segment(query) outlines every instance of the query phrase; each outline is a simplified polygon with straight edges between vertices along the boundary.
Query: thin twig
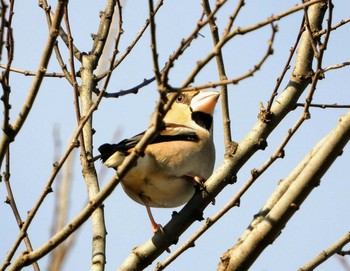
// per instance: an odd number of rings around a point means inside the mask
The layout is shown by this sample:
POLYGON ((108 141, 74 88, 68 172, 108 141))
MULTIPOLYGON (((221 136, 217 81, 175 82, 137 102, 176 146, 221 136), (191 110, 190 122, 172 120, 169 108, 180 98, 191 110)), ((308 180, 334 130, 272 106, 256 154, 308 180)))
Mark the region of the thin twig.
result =
MULTIPOLYGON (((118 168, 116 175, 95 195, 90 199, 86 207, 58 233, 57 233, 44 244, 40 247, 30 253, 22 253, 13 263, 10 269, 11 271, 18 270, 22 267, 40 259, 60 244, 88 219, 89 219, 91 215, 113 191, 128 171, 135 163, 137 159, 144 151, 146 147, 154 138, 158 133, 162 126, 162 120, 176 98, 176 95, 170 95, 168 101, 159 99, 155 112, 160 112, 160 114, 154 114, 154 118, 152 124, 135 148, 133 152, 129 155, 126 158, 118 168)), ((86 115, 82 119, 78 127, 73 136, 72 144, 68 148, 59 162, 56 163, 51 177, 46 186, 46 190, 50 189, 52 182, 57 174, 57 169, 61 168, 63 164, 72 150, 72 146, 79 136, 81 130, 89 119, 91 115, 97 108, 103 96, 103 92, 101 92, 96 101, 90 108, 86 115)), ((28 225, 26 220, 21 229, 21 234, 25 234, 28 225)), ((5 266, 1 266, 0 271, 5 270, 5 266)), ((36 206, 29 214, 38 209, 36 206)))
POLYGON ((71 74, 68 70, 66 65, 61 54, 60 49, 57 42, 55 43, 54 49, 57 61, 60 66, 64 76, 67 81, 73 86, 74 84, 72 80, 72 78, 71 74))
MULTIPOLYGON (((116 57, 119 52, 119 44, 122 36, 124 32, 123 27, 123 21, 122 6, 119 0, 117 0, 116 3, 116 8, 118 12, 117 14, 117 12, 113 15, 113 19, 114 21, 117 16, 118 18, 118 23, 119 27, 117 35, 116 39, 115 37, 114 47, 113 51, 112 56, 109 61, 109 67, 106 74, 106 78, 103 88, 106 90, 110 81, 111 75, 113 72, 113 67, 116 57)), ((98 95, 99 91, 100 92, 97 88, 93 89, 94 93, 98 95)), ((104 97, 108 97, 109 92, 108 94, 105 90, 103 98, 104 97)), ((114 34, 114 30, 112 31, 111 31, 109 35, 114 34)), ((100 65, 100 63, 98 67, 98 68, 96 72, 98 72, 100 65)), ((108 39, 107 42, 109 41, 108 39)))
MULTIPOLYGON (((54 47, 54 49, 57 61, 61 68, 65 77, 69 83, 73 86, 73 83, 72 78, 70 74, 67 69, 67 67, 65 63, 61 54, 58 44, 57 40, 54 47)), ((46 13, 47 22, 49 27, 50 28, 52 24, 52 19, 50 15, 51 8, 47 8, 49 9, 45 9, 46 13)))
MULTIPOLYGON (((49 28, 51 25, 51 21, 54 16, 54 14, 51 9, 51 6, 49 6, 46 0, 40 0, 39 3, 39 7, 41 7, 45 12, 46 17, 49 28)), ((68 37, 67 35, 62 28, 61 26, 59 29, 59 34, 64 43, 65 43, 68 49, 69 46, 68 37)), ((78 61, 82 62, 82 54, 77 47, 76 48, 74 44, 72 44, 74 55, 78 61)))
MULTIPOLYGON (((63 170, 63 174, 59 174, 56 178, 56 189, 58 192, 53 194, 55 198, 54 200, 55 204, 51 227, 51 236, 63 228, 67 222, 69 212, 71 204, 70 203, 70 196, 72 184, 72 169, 74 158, 75 151, 68 158, 64 166, 63 170)), ((50 253, 47 266, 49 271, 59 271, 64 263, 64 259, 68 254, 74 243, 76 235, 71 235, 65 243, 58 247, 50 253)), ((53 130, 54 148, 55 146, 54 157, 54 161, 59 160, 61 149, 61 140, 58 126, 54 126, 53 130)))
POLYGON ((244 0, 240 0, 237 4, 235 9, 230 17, 227 25, 224 31, 224 32, 223 36, 227 35, 231 30, 234 23, 238 15, 245 4, 244 0))
MULTIPOLYGON (((223 119, 223 130, 225 147, 226 153, 229 152, 232 141, 231 130, 231 125, 228 102, 228 96, 227 85, 222 85, 220 90, 221 94, 222 115, 223 119)), ((217 68, 218 70, 220 81, 227 79, 224 62, 221 49, 219 51, 216 57, 217 68)), ((212 18, 209 23, 213 41, 214 47, 220 40, 218 27, 215 22, 214 18, 212 18)), ((211 13, 211 9, 210 4, 208 0, 202 0, 202 4, 205 12, 208 17, 211 13)), ((239 2, 242 3, 243 1, 239 2)))
MULTIPOLYGON (((308 105, 310 106, 308 107, 322 108, 320 109, 333 108, 339 108, 337 109, 346 108, 350 108, 350 107, 349 103, 348 105, 342 104, 343 105, 335 103, 333 104, 318 104, 312 103, 308 105)), ((296 107, 305 107, 306 104, 304 103, 298 103, 297 102, 296 107)))
MULTIPOLYGON (((16 73, 23 74, 25 76, 35 76, 37 72, 26 70, 16 68, 12 67, 10 67, 9 70, 16 73)), ((50 73, 46 73, 45 72, 44 77, 53 77, 62 78, 67 76, 63 73, 59 73, 54 72, 50 73)), ((6 69, 6 65, 0 64, 0 68, 2 69, 6 69)), ((78 74, 75 75, 78 76, 78 74)))
MULTIPOLYGON (((198 73, 206 66, 209 61, 217 55, 219 49, 220 49, 230 40, 234 37, 238 35, 243 35, 253 31, 261 28, 265 26, 292 14, 305 8, 306 7, 310 6, 323 1, 324 0, 312 0, 307 2, 293 7, 287 10, 276 15, 274 15, 256 24, 250 26, 244 27, 238 27, 229 33, 222 37, 212 51, 205 57, 202 60, 198 61, 196 66, 182 84, 181 87, 186 87, 193 82, 198 73)), ((215 12, 215 8, 213 12, 215 12)))
POLYGON ((178 88, 170 86, 168 87, 170 92, 173 91, 177 92, 180 91, 184 91, 184 92, 209 88, 214 88, 225 85, 233 84, 237 84, 241 81, 254 75, 254 73, 258 71, 273 52, 273 43, 277 29, 278 28, 273 25, 272 26, 272 32, 271 37, 268 42, 268 46, 266 52, 261 58, 258 63, 257 63, 249 70, 245 73, 235 78, 231 79, 225 79, 218 82, 210 82, 200 85, 181 87, 178 88))
MULTIPOLYGON (((64 9, 64 20, 66 27, 68 41, 69 57, 70 73, 69 75, 70 81, 73 87, 74 104, 75 108, 76 118, 77 123, 79 123, 81 119, 80 105, 79 100, 79 86, 77 82, 75 74, 76 74, 75 69, 74 59, 73 44, 73 38, 71 32, 69 20, 68 5, 68 1, 65 5, 64 9)), ((87 160, 86 153, 86 151, 84 139, 84 134, 83 129, 80 135, 80 144, 81 150, 80 154, 82 155, 85 160, 87 160)))
MULTIPOLYGON (((17 223, 20 229, 22 227, 23 223, 19 212, 17 206, 12 190, 10 182, 10 147, 6 155, 6 162, 5 171, 3 174, 3 178, 7 193, 6 201, 5 202, 9 204, 15 217, 17 223)), ((30 240, 28 234, 24 237, 24 241, 27 251, 29 252, 33 251, 33 248, 30 240)), ((33 268, 35 271, 39 271, 41 269, 40 268, 37 262, 33 262, 33 268)))
POLYGON ((157 46, 156 33, 155 14, 153 3, 153 0, 148 0, 149 6, 149 19, 150 23, 151 43, 151 49, 153 62, 153 66, 155 77, 159 89, 160 91, 161 86, 163 86, 165 81, 162 82, 161 80, 160 67, 159 69, 158 56, 157 46))
MULTIPOLYGON (((163 70, 162 75, 163 78, 167 78, 171 68, 173 67, 175 62, 184 52, 189 46, 193 40, 197 37, 199 32, 203 27, 207 25, 226 1, 222 1, 222 2, 217 1, 214 10, 210 13, 212 14, 206 15, 207 19, 203 21, 199 20, 197 24, 194 29, 186 39, 181 40, 181 42, 177 49, 174 52, 169 58, 163 70)), ((186 83, 183 83, 181 87, 182 88, 187 86, 194 81, 194 76, 193 78, 191 77, 192 78, 186 80, 186 83)), ((198 66, 201 63, 197 63, 198 66)))
POLYGON ((56 42, 57 38, 58 29, 63 16, 63 5, 66 0, 63 0, 58 2, 55 16, 48 37, 47 42, 44 49, 37 73, 29 90, 28 95, 25 102, 12 126, 7 129, 3 131, 2 137, 0 141, 0 167, 2 163, 6 152, 9 145, 14 139, 18 133, 21 129, 25 121, 28 116, 33 105, 35 101, 36 96, 38 92, 50 59, 52 54, 53 48, 56 42))
MULTIPOLYGON (((142 83, 141 83, 136 86, 129 89, 121 90, 120 90, 117 92, 109 93, 111 92, 104 92, 104 93, 103 97, 108 98, 117 98, 130 94, 137 94, 140 89, 146 86, 155 81, 155 77, 151 77, 153 78, 147 79, 145 78, 142 83)), ((97 95, 101 92, 97 89, 95 89, 94 93, 96 93, 97 95)))
POLYGON ((350 232, 347 232, 346 234, 329 247, 324 250, 316 257, 303 266, 298 269, 298 271, 309 271, 313 270, 335 254, 340 252, 343 247, 350 242, 350 232))
MULTIPOLYGON (((318 56, 317 44, 319 44, 317 40, 317 39, 314 38, 314 33, 312 33, 310 24, 308 16, 308 7, 304 7, 304 26, 309 33, 310 41, 310 43, 314 52, 315 57, 317 58, 318 56)), ((303 1, 303 3, 306 3, 308 1, 304 0, 303 1)))
MULTIPOLYGON (((142 26, 140 30, 137 34, 134 39, 131 43, 126 49, 122 55, 113 63, 113 67, 112 70, 116 69, 123 61, 129 54, 133 49, 145 32, 149 25, 149 19, 147 19, 143 26, 142 26)), ((154 13, 157 13, 160 8, 163 4, 163 0, 158 0, 158 1, 154 9, 154 13)), ((107 71, 97 76, 96 75, 96 80, 99 81, 105 77, 106 77, 109 71, 107 71)))
MULTIPOLYGON (((332 26, 330 30, 332 31, 336 30, 340 27, 350 22, 350 18, 347 19, 343 20, 342 20, 338 23, 336 25, 332 26)), ((324 29, 314 34, 318 36, 323 35, 328 31, 328 29, 324 29)))
POLYGON ((350 61, 345 61, 347 62, 342 62, 344 63, 328 66, 327 68, 323 69, 323 71, 324 73, 329 71, 332 70, 343 68, 350 65, 350 61))
POLYGON ((299 33, 293 46, 290 50, 290 53, 287 60, 285 65, 281 74, 277 79, 277 81, 273 91, 268 102, 266 109, 267 112, 270 112, 272 104, 273 104, 275 98, 278 94, 278 90, 286 74, 290 67, 290 64, 294 54, 295 53, 301 37, 303 31, 302 30, 304 27, 304 23, 305 19, 303 19, 300 28, 299 33))
MULTIPOLYGON (((52 192, 52 185, 58 173, 66 161, 72 150, 79 146, 77 140, 83 128, 93 112, 97 109, 100 102, 102 98, 103 93, 102 91, 97 98, 95 103, 90 107, 90 109, 85 116, 83 116, 78 126, 74 132, 71 140, 66 150, 59 161, 54 163, 52 171, 50 176, 48 179, 42 192, 34 206, 28 213, 27 217, 22 226, 19 234, 17 239, 10 250, 8 252, 4 264, 0 267, 0 271, 4 271, 7 266, 9 265, 14 254, 17 250, 20 243, 26 234, 27 230, 31 223, 36 213, 40 207, 46 197, 48 193, 52 192)), ((65 237, 61 242, 65 240, 69 236, 65 236, 65 237)), ((71 232, 72 234, 76 229, 75 227, 71 232)))

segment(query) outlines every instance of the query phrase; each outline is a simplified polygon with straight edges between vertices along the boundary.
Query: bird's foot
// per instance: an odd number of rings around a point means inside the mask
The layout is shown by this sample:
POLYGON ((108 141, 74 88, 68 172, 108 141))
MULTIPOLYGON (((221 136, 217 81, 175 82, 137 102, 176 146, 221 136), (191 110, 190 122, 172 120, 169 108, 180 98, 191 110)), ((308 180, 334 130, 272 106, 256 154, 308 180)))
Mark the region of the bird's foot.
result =
POLYGON ((164 234, 164 230, 161 224, 158 224, 153 221, 151 221, 152 226, 152 230, 155 235, 157 233, 160 232, 163 234, 164 234))
MULTIPOLYGON (((203 178, 199 176, 191 176, 195 182, 197 184, 198 184, 200 190, 204 191, 208 194, 207 190, 205 185, 206 179, 203 178)), ((212 199, 212 204, 215 205, 215 198, 212 199)))

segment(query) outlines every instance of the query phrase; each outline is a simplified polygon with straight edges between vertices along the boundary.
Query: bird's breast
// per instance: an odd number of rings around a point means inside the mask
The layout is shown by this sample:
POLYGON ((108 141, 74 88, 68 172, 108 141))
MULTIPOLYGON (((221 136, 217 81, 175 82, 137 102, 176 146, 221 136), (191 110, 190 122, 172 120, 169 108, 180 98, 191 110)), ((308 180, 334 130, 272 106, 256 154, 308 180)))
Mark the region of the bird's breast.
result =
POLYGON ((132 171, 131 174, 127 175, 122 182, 122 186, 124 190, 130 198, 141 204, 144 204, 140 197, 140 195, 148 198, 150 207, 172 208, 180 206, 188 202, 193 195, 195 190, 195 183, 192 178, 188 177, 181 177, 169 176, 167 177, 154 175, 140 178, 141 176, 136 177, 132 176, 132 171))
POLYGON ((139 195, 148 198, 150 207, 166 207, 171 208, 180 206, 188 202, 195 192, 195 182, 193 176, 205 180, 211 175, 213 169, 215 158, 215 153, 212 141, 209 138, 197 146, 197 142, 173 142, 174 144, 161 143, 153 144, 147 147, 144 156, 139 158, 136 165, 127 173, 122 182, 122 186, 124 190, 132 199, 141 204, 144 204, 139 195))

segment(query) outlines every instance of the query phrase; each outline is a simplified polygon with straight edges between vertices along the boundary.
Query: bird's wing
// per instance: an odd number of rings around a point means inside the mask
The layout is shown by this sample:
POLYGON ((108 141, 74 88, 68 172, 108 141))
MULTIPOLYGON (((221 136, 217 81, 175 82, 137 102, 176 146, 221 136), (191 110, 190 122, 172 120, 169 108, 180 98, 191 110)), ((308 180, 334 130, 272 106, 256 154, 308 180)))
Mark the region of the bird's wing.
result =
MULTIPOLYGON (((174 141, 194 141, 196 142, 200 140, 197 134, 193 129, 188 127, 175 124, 167 124, 164 130, 160 131, 160 132, 149 145, 158 143, 174 141)), ((126 156, 130 153, 130 150, 134 148, 141 139, 146 132, 141 133, 136 135, 128 139, 125 139, 120 142, 116 144, 109 144, 107 143, 100 146, 98 150, 101 154, 101 158, 104 163, 111 156, 116 152, 120 152, 126 156)))

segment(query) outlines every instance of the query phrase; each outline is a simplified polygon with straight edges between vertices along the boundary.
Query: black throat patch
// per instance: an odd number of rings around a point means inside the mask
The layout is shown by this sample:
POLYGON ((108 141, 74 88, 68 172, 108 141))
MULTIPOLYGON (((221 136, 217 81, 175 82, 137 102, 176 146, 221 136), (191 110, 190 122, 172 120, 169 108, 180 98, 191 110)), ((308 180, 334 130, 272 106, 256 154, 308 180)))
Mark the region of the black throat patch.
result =
POLYGON ((209 114, 201 112, 192 112, 192 118, 196 123, 197 124, 202 127, 208 130, 208 131, 211 129, 213 121, 213 117, 209 114))

